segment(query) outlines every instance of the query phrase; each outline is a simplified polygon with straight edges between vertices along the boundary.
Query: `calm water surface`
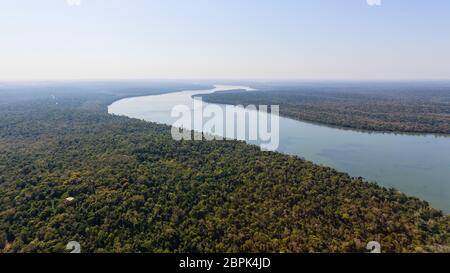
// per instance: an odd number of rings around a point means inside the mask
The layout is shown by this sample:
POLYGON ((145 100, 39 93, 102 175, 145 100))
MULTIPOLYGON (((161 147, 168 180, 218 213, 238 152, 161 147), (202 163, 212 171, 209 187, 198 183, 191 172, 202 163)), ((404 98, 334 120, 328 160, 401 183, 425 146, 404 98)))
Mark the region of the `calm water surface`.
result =
MULTIPOLYGON (((416 196, 428 201, 435 207, 450 213, 450 137, 430 135, 418 135, 364 132, 348 130, 303 122, 280 117, 280 143, 278 151, 288 154, 300 156, 316 163, 332 167, 355 176, 361 176, 371 181, 375 181, 383 186, 396 188, 409 195, 416 196)), ((109 113, 131 117, 164 124, 172 125, 176 118, 171 118, 171 111, 174 106, 182 104, 193 108, 193 95, 230 90, 243 89, 250 90, 250 88, 235 86, 217 86, 212 91, 197 90, 149 96, 129 98, 118 101, 109 106, 109 113)))

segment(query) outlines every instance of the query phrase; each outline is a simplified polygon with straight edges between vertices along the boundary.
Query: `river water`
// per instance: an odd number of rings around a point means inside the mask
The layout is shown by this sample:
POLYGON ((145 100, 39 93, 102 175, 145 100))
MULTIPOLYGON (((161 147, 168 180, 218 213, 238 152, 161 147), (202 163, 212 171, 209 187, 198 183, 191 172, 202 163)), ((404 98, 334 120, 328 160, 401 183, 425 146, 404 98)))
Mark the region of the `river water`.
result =
MULTIPOLYGON (((409 195, 419 197, 429 202, 435 207, 450 213, 450 137, 431 135, 380 133, 381 132, 365 132, 332 127, 294 120, 289 118, 280 117, 280 141, 277 151, 292 155, 296 155, 319 164, 332 167, 340 171, 346 172, 354 176, 360 176, 387 187, 393 187, 409 195)), ((128 98, 117 101, 110 105, 108 110, 110 114, 121 115, 163 124, 171 125, 178 119, 171 116, 171 111, 175 105, 186 105, 192 110, 194 105, 193 95, 240 89, 251 90, 251 88, 238 86, 217 86, 211 90, 194 90, 158 95, 128 98)), ((247 141, 253 144, 261 144, 256 141, 247 141)), ((203 103, 205 108, 208 103, 203 103)))

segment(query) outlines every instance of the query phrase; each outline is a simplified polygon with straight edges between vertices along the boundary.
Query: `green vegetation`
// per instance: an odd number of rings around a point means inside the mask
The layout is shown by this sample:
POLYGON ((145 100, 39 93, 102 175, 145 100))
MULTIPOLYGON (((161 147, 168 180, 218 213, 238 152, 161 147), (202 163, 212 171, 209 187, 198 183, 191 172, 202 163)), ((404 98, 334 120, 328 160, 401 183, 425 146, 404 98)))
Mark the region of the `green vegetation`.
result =
POLYGON ((262 86, 261 91, 249 92, 222 92, 202 96, 206 102, 240 105, 280 105, 280 114, 294 119, 356 129, 379 131, 429 133, 450 134, 450 84, 446 82, 440 83, 409 83, 374 84, 367 86, 361 86, 357 84, 345 84, 337 85, 318 84, 311 86, 305 84, 297 86, 262 86))
MULTIPOLYGON (((326 167, 322 167, 296 157, 261 151, 256 147, 236 141, 192 142, 178 142, 171 140, 170 127, 106 114, 106 106, 122 94, 115 91, 103 92, 104 87, 84 93, 71 92, 66 98, 61 94, 57 101, 45 95, 29 100, 24 98, 0 102, 0 215, 0 252, 63 252, 68 241, 80 241, 83 252, 356 252, 364 252, 366 243, 373 240, 380 241, 385 252, 450 251, 450 217, 417 198, 408 197, 392 189, 386 189, 326 167)), ((142 90, 136 93, 152 92, 142 90)))

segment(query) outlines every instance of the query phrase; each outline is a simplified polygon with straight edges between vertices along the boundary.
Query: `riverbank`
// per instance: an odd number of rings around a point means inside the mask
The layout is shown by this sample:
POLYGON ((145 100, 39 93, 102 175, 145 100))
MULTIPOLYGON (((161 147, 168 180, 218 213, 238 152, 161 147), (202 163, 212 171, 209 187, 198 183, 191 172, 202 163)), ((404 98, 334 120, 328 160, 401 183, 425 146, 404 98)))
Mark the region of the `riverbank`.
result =
MULTIPOLYGON (((280 122, 280 146, 278 151, 287 154, 299 156, 318 164, 329 166, 357 177, 364 177, 370 181, 374 181, 388 188, 394 188, 413 196, 417 196, 429 201, 435 206, 449 212, 450 208, 450 185, 447 180, 450 175, 450 156, 446 151, 450 150, 450 141, 446 138, 436 137, 432 135, 410 135, 386 134, 374 132, 369 133, 335 128, 308 123, 281 117, 280 122)), ((218 90, 196 91, 192 90, 161 95, 127 99, 116 102, 109 107, 110 113, 136 118, 168 125, 172 125, 175 119, 170 116, 171 111, 174 106, 180 104, 189 106, 193 105, 192 96, 204 93, 211 93, 218 90)), ((232 87, 226 90, 235 90, 240 88, 232 87)), ((254 142, 247 141, 251 144, 259 144, 254 142)))

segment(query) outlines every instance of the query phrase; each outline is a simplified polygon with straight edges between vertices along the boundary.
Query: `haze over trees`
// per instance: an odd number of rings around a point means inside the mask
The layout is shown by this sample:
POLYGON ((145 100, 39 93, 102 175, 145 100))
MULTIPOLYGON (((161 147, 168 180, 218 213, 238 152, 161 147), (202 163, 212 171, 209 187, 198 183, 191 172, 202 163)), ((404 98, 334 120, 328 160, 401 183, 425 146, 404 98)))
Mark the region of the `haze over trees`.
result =
MULTIPOLYGON (((403 194, 393 189, 387 189, 329 168, 316 165, 300 158, 271 152, 263 152, 257 147, 236 141, 178 142, 171 139, 170 127, 107 114, 107 105, 126 94, 115 83, 92 88, 71 85, 18 88, 23 94, 14 98, 4 96, 12 87, 0 87, 0 211, 0 252, 63 252, 68 241, 80 241, 83 252, 364 252, 367 242, 375 240, 381 243, 384 252, 450 251, 450 217, 439 210, 431 208, 427 202, 403 194)), ((144 88, 131 88, 130 96, 203 87, 184 84, 172 84, 162 83, 150 85, 144 88)))
POLYGON ((294 119, 331 125, 364 130, 401 132, 450 134, 450 82, 416 82, 366 83, 351 82, 347 83, 323 83, 305 83, 274 85, 259 85, 259 91, 251 92, 220 92, 212 94, 202 95, 203 99, 208 102, 238 105, 280 105, 280 114, 294 119))

